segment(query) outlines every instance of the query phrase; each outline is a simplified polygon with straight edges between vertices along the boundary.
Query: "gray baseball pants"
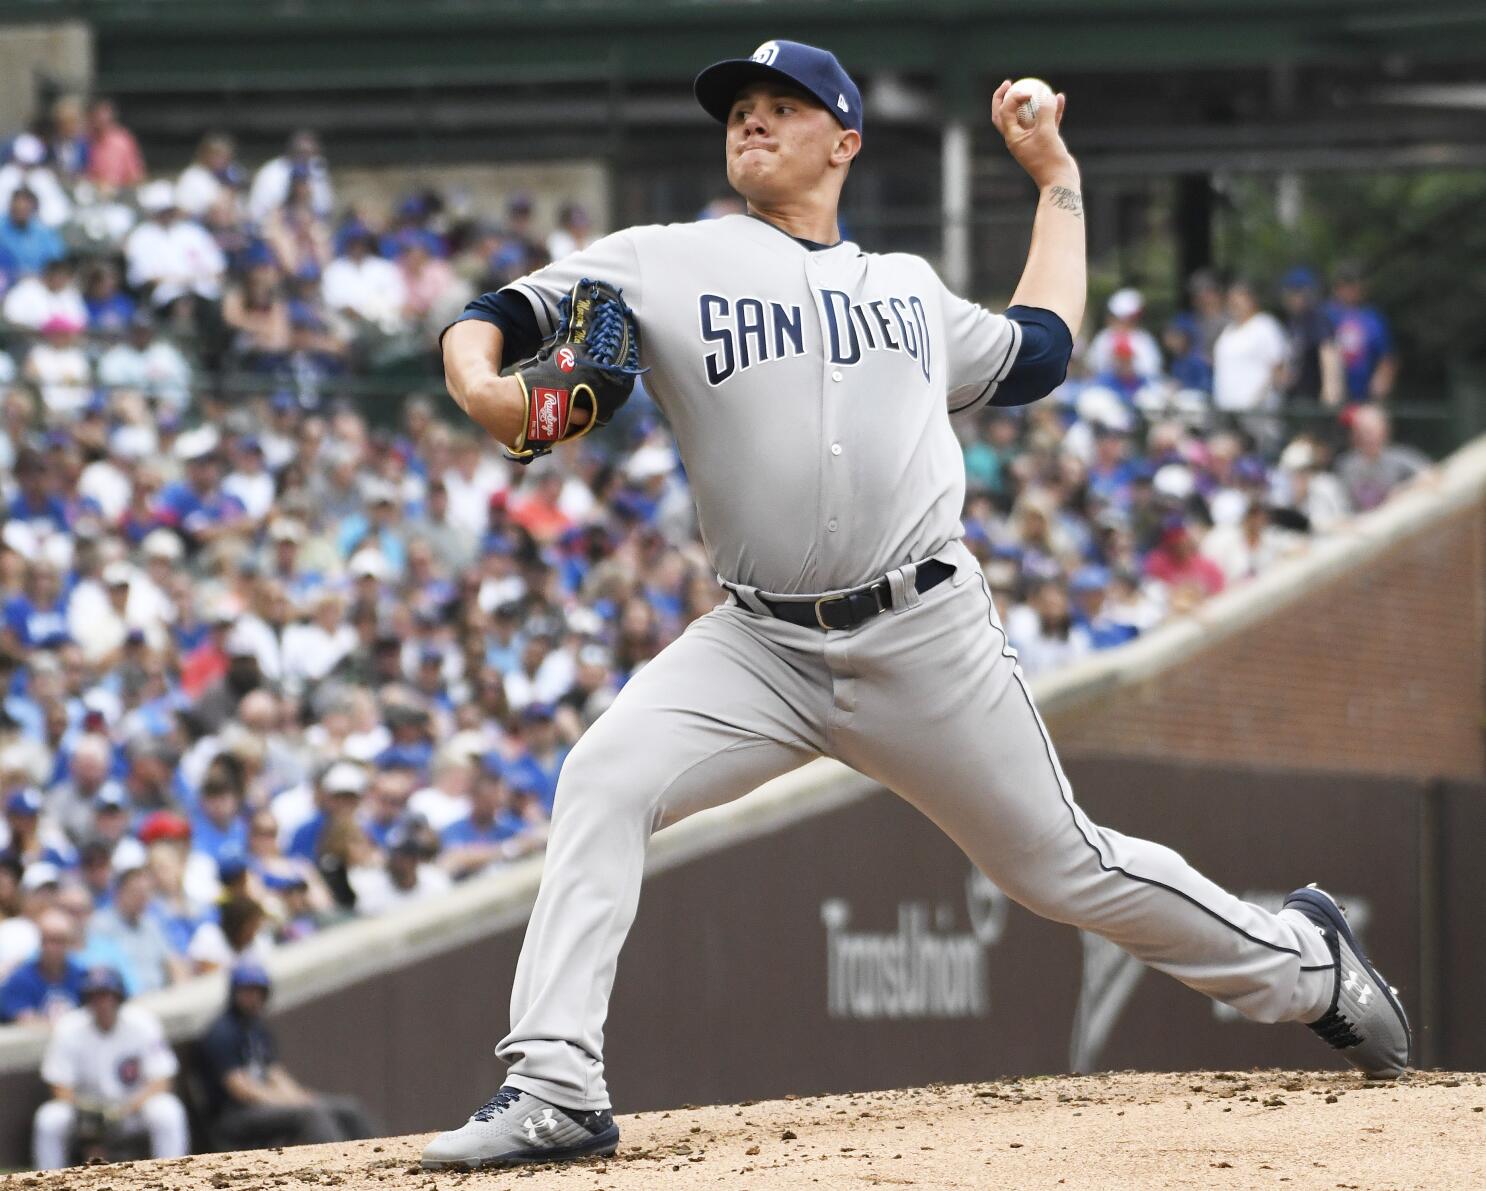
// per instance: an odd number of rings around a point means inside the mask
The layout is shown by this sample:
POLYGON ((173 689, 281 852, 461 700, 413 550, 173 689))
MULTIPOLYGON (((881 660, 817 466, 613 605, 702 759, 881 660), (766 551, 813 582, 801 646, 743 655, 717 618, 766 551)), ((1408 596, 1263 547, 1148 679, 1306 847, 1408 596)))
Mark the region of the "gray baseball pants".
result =
POLYGON ((912 567, 894 574, 894 607, 851 631, 825 632, 793 625, 748 609, 749 589, 700 619, 634 677, 575 747, 562 770, 542 881, 514 981, 511 1031, 496 1050, 510 1065, 507 1082, 560 1106, 587 1110, 609 1106, 602 1056, 604 1023, 620 950, 636 911, 649 835, 663 826, 733 799, 819 755, 832 756, 894 791, 930 818, 1010 897, 1042 916, 1100 934, 1157 969, 1259 1021, 1314 1020, 1325 1012, 1332 992, 1332 958, 1317 930, 1296 912, 1271 913, 1223 891, 1168 848, 1099 828, 1079 809, 996 615, 977 562, 955 541, 935 555, 957 567, 955 574, 921 596, 912 589, 912 567))

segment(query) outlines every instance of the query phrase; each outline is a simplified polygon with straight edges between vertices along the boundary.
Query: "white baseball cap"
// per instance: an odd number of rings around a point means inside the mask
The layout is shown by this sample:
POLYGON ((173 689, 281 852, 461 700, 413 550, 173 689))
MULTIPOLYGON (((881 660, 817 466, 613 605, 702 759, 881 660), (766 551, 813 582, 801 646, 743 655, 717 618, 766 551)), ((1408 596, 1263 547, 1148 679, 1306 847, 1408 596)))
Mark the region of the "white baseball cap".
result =
POLYGON ((321 787, 325 793, 350 793, 359 795, 366 789, 367 781, 365 770, 360 766, 345 760, 332 765, 321 779, 321 787))
POLYGON ((174 183, 164 179, 158 179, 140 188, 137 194, 137 200, 141 210, 149 214, 155 214, 177 207, 177 202, 174 183))
POLYGON ((1132 318, 1144 309, 1144 300, 1139 290, 1132 287, 1125 287, 1114 292, 1108 300, 1107 309, 1116 318, 1132 318))

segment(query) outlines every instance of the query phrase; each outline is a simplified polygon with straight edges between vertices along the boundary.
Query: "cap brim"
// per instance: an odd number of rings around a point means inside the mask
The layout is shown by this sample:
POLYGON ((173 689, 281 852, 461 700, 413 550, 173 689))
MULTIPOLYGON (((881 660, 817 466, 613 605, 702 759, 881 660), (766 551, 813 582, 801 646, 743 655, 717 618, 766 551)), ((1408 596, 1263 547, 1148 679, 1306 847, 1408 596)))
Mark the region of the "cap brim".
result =
POLYGON ((828 110, 832 110, 824 100, 788 74, 778 69, 750 59, 730 59, 713 64, 697 75, 694 84, 694 94, 705 111, 719 122, 726 123, 732 105, 738 94, 747 84, 761 80, 783 83, 795 91, 809 95, 828 110))

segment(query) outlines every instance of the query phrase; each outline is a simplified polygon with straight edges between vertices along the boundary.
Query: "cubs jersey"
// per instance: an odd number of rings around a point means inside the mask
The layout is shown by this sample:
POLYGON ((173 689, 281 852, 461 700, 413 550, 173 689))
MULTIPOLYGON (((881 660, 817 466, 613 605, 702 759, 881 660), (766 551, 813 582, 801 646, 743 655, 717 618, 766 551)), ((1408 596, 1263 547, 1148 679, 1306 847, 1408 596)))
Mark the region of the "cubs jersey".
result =
POLYGON ((867 253, 848 241, 815 250, 760 219, 734 214, 711 222, 627 228, 512 284, 531 306, 544 336, 557 329, 559 300, 583 277, 618 286, 639 320, 645 386, 672 425, 695 499, 703 540, 722 578, 777 593, 817 593, 855 586, 907 562, 928 557, 959 535, 965 481, 961 451, 948 416, 986 404, 1017 358, 1020 325, 951 294, 922 257, 867 253))
POLYGON ((178 1062, 157 1018, 143 1007, 127 1003, 121 1006, 114 1028, 105 1033, 99 1030, 88 1008, 76 1009, 60 1019, 49 1042, 41 1067, 41 1077, 48 1084, 70 1088, 77 1097, 113 1104, 122 1102, 147 1083, 176 1075, 178 1062))

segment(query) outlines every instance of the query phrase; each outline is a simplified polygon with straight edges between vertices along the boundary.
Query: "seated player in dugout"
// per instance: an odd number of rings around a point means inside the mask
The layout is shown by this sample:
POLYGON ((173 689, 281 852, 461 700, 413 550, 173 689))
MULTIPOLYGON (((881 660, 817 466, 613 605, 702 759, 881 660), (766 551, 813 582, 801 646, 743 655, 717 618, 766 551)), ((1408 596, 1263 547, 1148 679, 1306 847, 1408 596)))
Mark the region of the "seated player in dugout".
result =
POLYGON ((496 1048, 509 1067, 504 1086, 461 1127, 435 1137, 422 1155, 425 1168, 465 1168, 612 1154, 618 1142, 603 1059, 605 1015, 621 947, 636 910, 649 834, 694 812, 732 800, 819 755, 837 757, 925 812, 1006 893, 1038 914, 1102 935, 1146 963, 1259 1022, 1304 1022, 1371 1077, 1393 1078, 1408 1064, 1410 1035, 1399 1000, 1362 953, 1335 901, 1314 886, 1295 890, 1276 913, 1223 891, 1168 848, 1098 827, 1076 803, 975 560, 961 542, 965 467, 950 415, 1036 400, 1060 383, 1085 309, 1086 270, 1080 172, 1060 133, 1066 100, 1040 85, 1001 83, 991 101, 991 120, 1039 190, 1028 258, 1009 310, 997 315, 950 293, 920 257, 866 252, 838 235, 838 197, 864 141, 861 92, 831 52, 781 39, 702 71, 694 87, 702 107, 722 124, 727 177, 748 211, 705 222, 624 229, 472 303, 441 340, 450 395, 476 423, 527 460, 611 414, 629 387, 568 341, 530 360, 561 327, 567 295, 596 280, 620 292, 637 324, 647 388, 669 419, 694 496, 706 548, 729 596, 637 674, 572 750, 559 780, 543 877, 515 977, 509 1032, 496 1048), (572 397, 585 384, 603 400, 572 397))

